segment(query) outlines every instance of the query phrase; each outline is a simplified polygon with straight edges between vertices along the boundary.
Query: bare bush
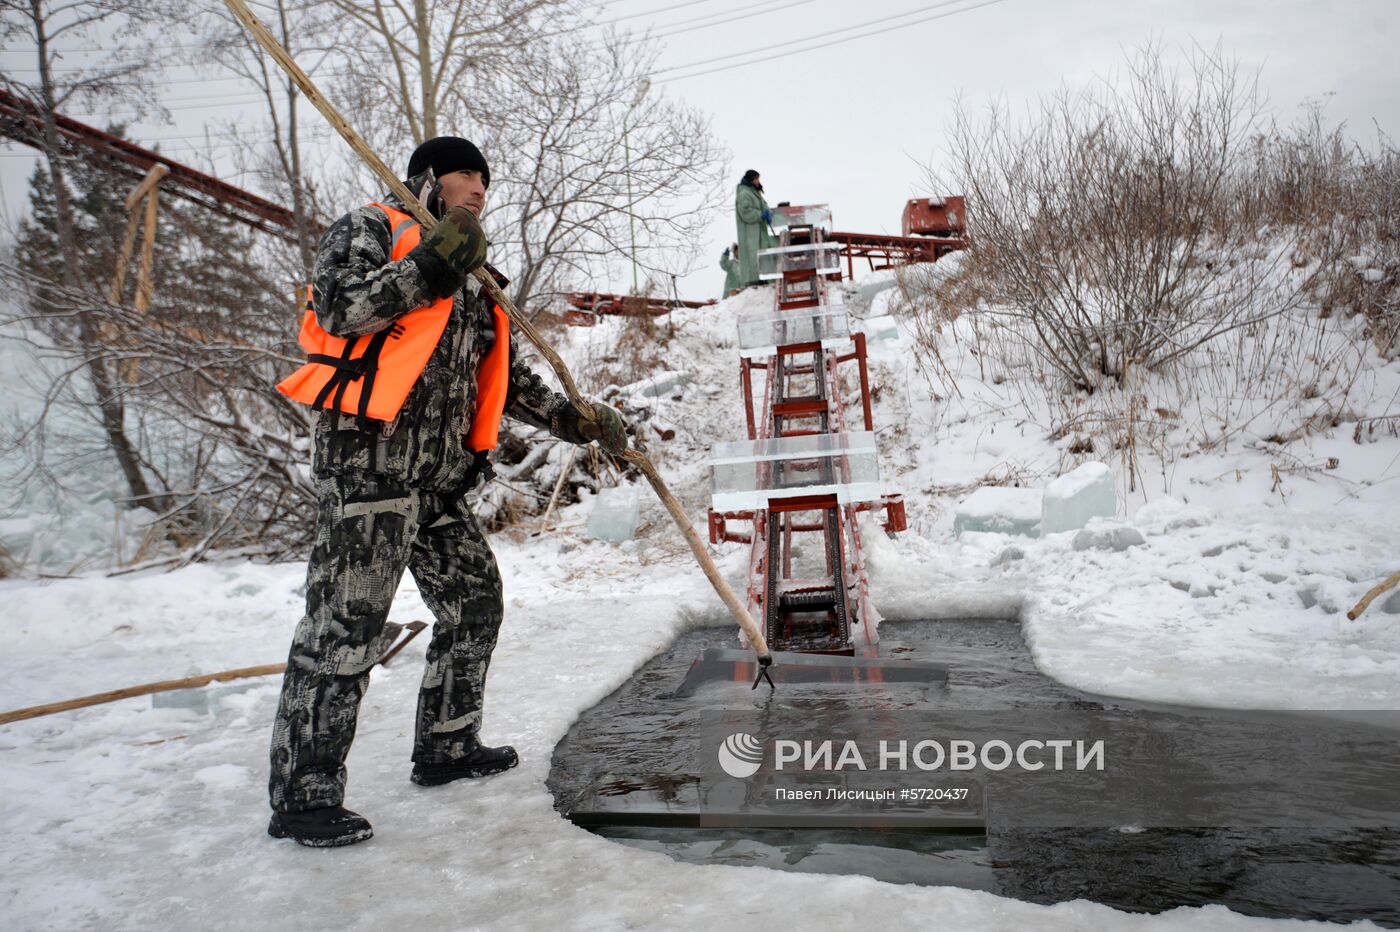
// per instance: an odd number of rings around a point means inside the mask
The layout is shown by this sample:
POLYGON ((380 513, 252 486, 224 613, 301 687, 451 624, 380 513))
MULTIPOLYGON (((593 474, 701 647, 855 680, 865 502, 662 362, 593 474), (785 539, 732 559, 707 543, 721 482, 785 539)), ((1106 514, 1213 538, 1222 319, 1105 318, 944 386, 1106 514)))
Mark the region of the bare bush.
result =
POLYGON ((989 313, 1031 337, 1027 347, 1077 389, 1093 392, 1137 364, 1153 371, 1229 331, 1258 321, 1260 312, 1277 315, 1298 304, 1308 277, 1279 276, 1291 260, 1294 231, 1280 231, 1286 240, 1265 253, 1252 250, 1256 231, 1247 225, 1247 155, 1260 123, 1261 101, 1255 84, 1219 52, 1197 51, 1185 76, 1166 69, 1159 49, 1148 46, 1129 61, 1126 74, 1082 91, 1060 90, 1020 124, 999 103, 978 123, 960 103, 952 135, 952 189, 965 191, 969 206, 969 235, 981 267, 991 273, 983 282, 989 313))
POLYGON ((1070 459, 1121 454, 1127 490, 1138 488, 1140 466, 1150 452, 1165 472, 1183 450, 1226 446, 1241 436, 1278 444, 1353 418, 1370 350, 1395 354, 1399 158, 1387 139, 1367 154, 1312 106, 1289 128, 1266 120, 1256 83, 1219 51, 1196 50, 1183 73, 1167 69, 1160 49, 1148 45, 1130 58, 1124 74, 1078 92, 1064 88, 1019 122, 997 103, 979 121, 960 101, 951 137, 952 173, 932 181, 942 190, 962 190, 968 198, 969 247, 955 262, 903 273, 898 302, 914 326, 922 367, 938 394, 955 393, 957 377, 944 361, 948 339, 963 340, 981 379, 999 387, 1045 425, 1070 459))

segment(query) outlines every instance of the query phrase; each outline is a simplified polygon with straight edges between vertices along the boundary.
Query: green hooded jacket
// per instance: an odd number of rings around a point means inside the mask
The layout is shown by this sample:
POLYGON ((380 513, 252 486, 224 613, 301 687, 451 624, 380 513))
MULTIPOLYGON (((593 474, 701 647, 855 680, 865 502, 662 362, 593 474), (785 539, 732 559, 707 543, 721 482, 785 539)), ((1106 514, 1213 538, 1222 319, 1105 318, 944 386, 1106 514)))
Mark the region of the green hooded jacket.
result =
POLYGON ((752 186, 741 183, 736 188, 737 241, 739 246, 739 277, 742 286, 759 282, 757 254, 759 250, 775 247, 778 241, 762 218, 762 213, 769 208, 761 193, 752 186))
POLYGON ((725 279, 721 296, 721 300, 727 298, 735 291, 743 287, 743 283, 740 279, 740 263, 738 257, 732 253, 730 249, 726 249, 720 259, 720 266, 726 273, 725 279))

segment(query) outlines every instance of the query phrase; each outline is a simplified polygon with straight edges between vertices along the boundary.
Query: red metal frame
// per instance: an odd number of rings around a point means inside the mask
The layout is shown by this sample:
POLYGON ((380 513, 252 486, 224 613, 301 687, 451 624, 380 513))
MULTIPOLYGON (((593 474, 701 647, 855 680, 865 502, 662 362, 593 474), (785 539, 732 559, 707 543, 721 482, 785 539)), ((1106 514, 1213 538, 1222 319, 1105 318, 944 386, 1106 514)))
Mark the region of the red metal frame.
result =
POLYGON ((572 306, 564 315, 565 322, 577 326, 594 326, 600 316, 659 317, 670 313, 673 309, 681 307, 694 309, 716 304, 713 299, 704 302, 675 300, 649 296, 625 295, 595 292, 574 292, 566 295, 566 300, 572 306))
POLYGON ((900 236, 846 232, 833 232, 827 235, 827 240, 843 243, 842 253, 846 260, 848 277, 854 278, 854 260, 865 259, 871 271, 924 262, 932 262, 954 251, 964 248, 966 244, 962 238, 913 236, 900 236), (877 265, 877 259, 883 263, 877 265))
MULTIPOLYGON (((161 190, 220 213, 248 226, 295 243, 295 219, 290 210, 116 136, 59 114, 54 114, 60 145, 68 154, 138 180, 157 163, 170 170, 161 182, 161 190)), ((0 88, 0 135, 37 148, 43 148, 43 112, 33 102, 0 88)))

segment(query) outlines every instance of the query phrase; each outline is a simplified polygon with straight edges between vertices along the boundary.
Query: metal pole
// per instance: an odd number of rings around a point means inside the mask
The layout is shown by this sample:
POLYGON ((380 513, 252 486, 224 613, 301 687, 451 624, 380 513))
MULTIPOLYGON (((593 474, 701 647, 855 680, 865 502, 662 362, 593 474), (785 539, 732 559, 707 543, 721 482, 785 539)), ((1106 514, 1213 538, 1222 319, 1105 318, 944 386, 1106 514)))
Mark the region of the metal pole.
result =
POLYGON ((625 167, 629 216, 629 222, 631 237, 631 255, 633 282, 632 292, 635 296, 639 292, 638 269, 636 254, 635 215, 635 207, 630 166, 630 145, 628 133, 628 119, 632 110, 630 106, 623 119, 623 136, 625 159, 625 167))
POLYGON ((623 118, 623 135, 629 218, 633 283, 632 291, 634 295, 639 293, 638 267, 636 255, 635 210, 630 160, 629 119, 633 111, 645 97, 649 90, 650 84, 649 78, 642 77, 633 98, 623 118))

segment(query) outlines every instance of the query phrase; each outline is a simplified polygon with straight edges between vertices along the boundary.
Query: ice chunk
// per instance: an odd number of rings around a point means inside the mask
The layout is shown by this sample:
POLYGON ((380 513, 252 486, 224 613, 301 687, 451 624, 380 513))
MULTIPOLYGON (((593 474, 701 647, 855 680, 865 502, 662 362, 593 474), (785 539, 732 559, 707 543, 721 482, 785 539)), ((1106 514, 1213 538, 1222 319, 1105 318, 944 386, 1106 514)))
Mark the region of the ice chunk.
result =
POLYGON ((692 382, 692 377, 690 373, 685 371, 663 371, 648 378, 625 386, 622 390, 623 395, 637 395, 645 397, 658 398, 666 396, 692 382))
POLYGON ((784 272, 801 272, 810 271, 820 274, 837 273, 841 271, 840 259, 841 247, 839 243, 820 242, 765 249, 758 251, 758 268, 760 280, 768 281, 782 278, 784 272))
POLYGON ((807 343, 819 343, 825 348, 844 347, 850 342, 850 324, 848 312, 841 306, 820 305, 812 308, 774 313, 770 311, 740 318, 738 322, 738 338, 741 357, 758 358, 774 355, 778 347, 807 343))
POLYGON ((978 489, 955 508, 954 534, 969 532, 993 532, 1032 537, 1039 536, 1042 510, 1042 491, 1035 489, 987 486, 978 489))
POLYGON ((868 308, 872 306, 876 296, 883 292, 893 288, 897 285, 897 280, 892 277, 879 277, 862 281, 857 290, 856 300, 857 304, 868 308))
POLYGON ((1141 532, 1130 526, 1119 525, 1115 526, 1100 526, 1082 529, 1076 533, 1072 545, 1075 552, 1093 549, 1120 552, 1130 547, 1144 544, 1145 540, 1141 532))
POLYGON ((894 341, 898 340, 900 335, 896 321, 892 316, 886 315, 876 318, 869 318, 864 321, 863 329, 869 341, 889 340, 894 341))
POLYGON ((638 488, 632 486, 620 486, 604 489, 597 495, 586 529, 586 535, 591 539, 615 542, 621 542, 633 539, 640 521, 640 500, 638 488))
POLYGON ((1040 529, 1042 535, 1083 528, 1092 517, 1113 517, 1116 513, 1116 491, 1111 469, 1105 464, 1098 462, 1088 462, 1049 483, 1044 493, 1040 529))
POLYGON ((991 567, 996 567, 1006 565, 1025 558, 1025 552, 1020 547, 1012 546, 1008 546, 1001 551, 990 563, 991 567))
POLYGON ((813 204, 771 208, 771 227, 775 232, 790 227, 819 227, 830 231, 832 216, 829 206, 825 204, 813 204))

